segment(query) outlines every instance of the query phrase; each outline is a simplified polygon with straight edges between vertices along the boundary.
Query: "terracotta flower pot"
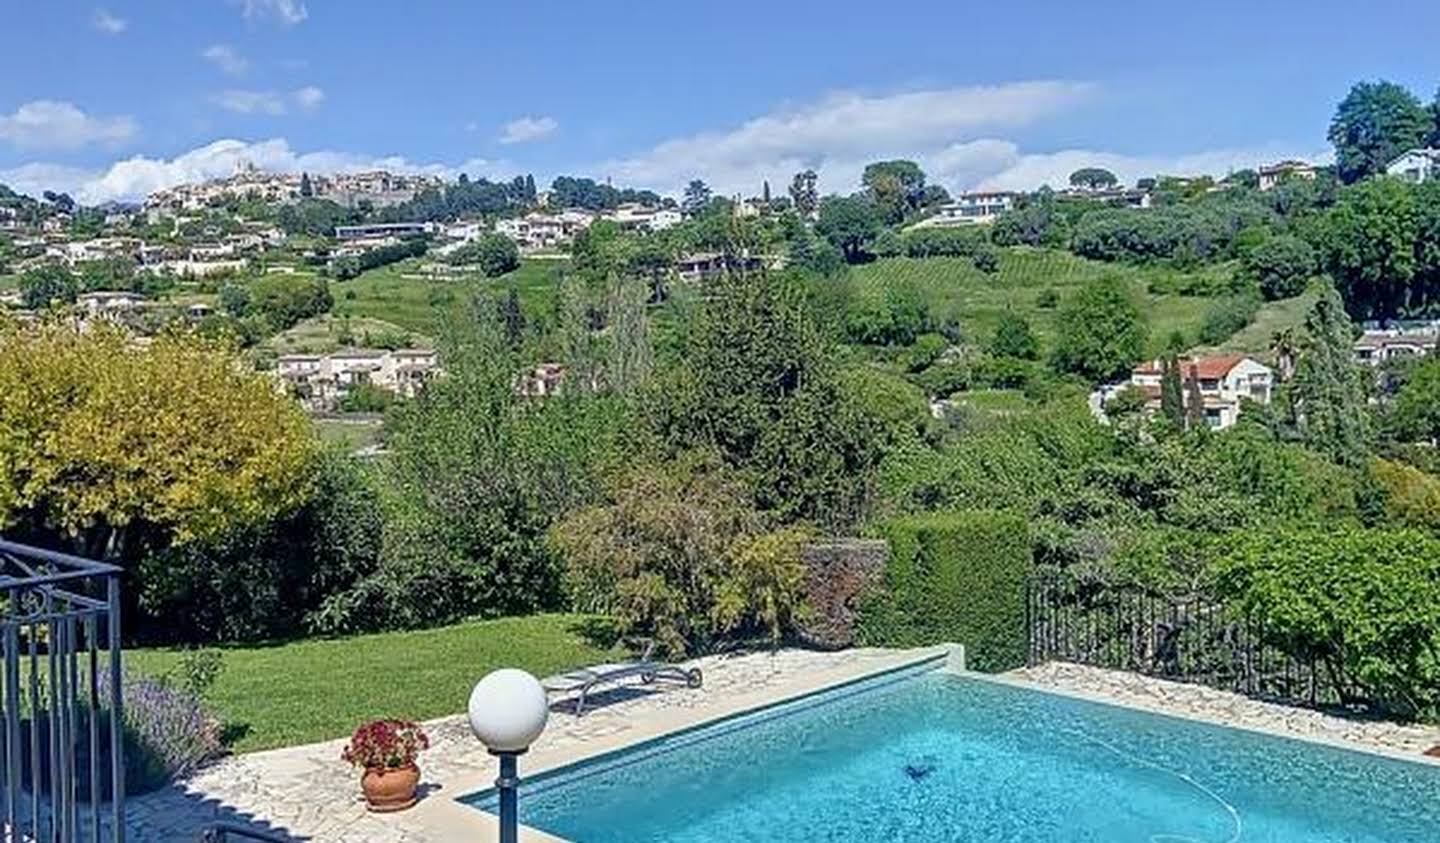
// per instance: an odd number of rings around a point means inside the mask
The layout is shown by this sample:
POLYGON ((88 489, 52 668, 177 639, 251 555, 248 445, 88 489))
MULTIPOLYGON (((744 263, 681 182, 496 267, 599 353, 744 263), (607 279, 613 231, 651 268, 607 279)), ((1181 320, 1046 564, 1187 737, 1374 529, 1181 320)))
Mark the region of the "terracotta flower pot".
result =
POLYGON ((415 764, 397 768, 367 768, 362 776, 361 785, 370 810, 374 812, 392 812, 406 809, 414 805, 417 800, 415 792, 419 781, 420 771, 415 764))

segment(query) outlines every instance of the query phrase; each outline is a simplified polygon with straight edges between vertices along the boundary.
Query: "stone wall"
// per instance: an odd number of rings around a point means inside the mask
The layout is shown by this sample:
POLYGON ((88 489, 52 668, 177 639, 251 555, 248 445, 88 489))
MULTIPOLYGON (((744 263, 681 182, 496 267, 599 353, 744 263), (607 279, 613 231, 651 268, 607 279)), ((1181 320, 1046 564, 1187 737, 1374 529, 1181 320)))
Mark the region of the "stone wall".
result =
POLYGON ((888 545, 884 540, 836 539, 808 545, 802 553, 807 569, 806 591, 808 611, 799 624, 799 638, 806 645, 822 649, 841 649, 855 645, 856 622, 862 601, 869 591, 881 582, 888 557, 888 545))

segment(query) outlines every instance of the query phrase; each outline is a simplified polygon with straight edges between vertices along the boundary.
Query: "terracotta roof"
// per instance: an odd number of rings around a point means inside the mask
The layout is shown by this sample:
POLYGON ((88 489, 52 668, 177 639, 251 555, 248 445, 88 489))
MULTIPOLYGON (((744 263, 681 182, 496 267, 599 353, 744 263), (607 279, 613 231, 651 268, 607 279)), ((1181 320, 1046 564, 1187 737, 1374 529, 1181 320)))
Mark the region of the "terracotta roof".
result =
MULTIPOLYGON (((1204 380, 1223 378, 1238 364, 1249 358, 1245 355, 1217 355, 1197 358, 1183 358, 1179 360, 1181 377, 1185 378, 1196 376, 1204 380)), ((1142 364, 1133 370, 1134 375, 1157 375, 1163 373, 1163 361, 1156 359, 1142 364)))

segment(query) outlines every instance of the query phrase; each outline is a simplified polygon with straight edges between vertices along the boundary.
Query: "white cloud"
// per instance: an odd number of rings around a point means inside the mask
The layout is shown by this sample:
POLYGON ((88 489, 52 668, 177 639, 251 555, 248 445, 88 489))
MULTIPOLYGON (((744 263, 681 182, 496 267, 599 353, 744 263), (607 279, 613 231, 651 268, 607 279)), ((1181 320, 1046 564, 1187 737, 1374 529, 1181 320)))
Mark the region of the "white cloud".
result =
POLYGON ((325 95, 322 89, 314 86, 306 86, 287 93, 283 92, 237 89, 225 90, 213 96, 213 101, 222 108, 240 114, 278 116, 287 114, 293 105, 303 111, 312 111, 323 102, 325 95))
POLYGON ((246 20, 255 20, 272 18, 287 26, 292 26, 308 19, 308 9, 302 0, 239 0, 246 20))
POLYGON ((268 171, 322 173, 363 171, 380 168, 399 173, 424 173, 453 179, 463 171, 475 177, 513 178, 517 170, 509 162, 472 159, 456 165, 413 162, 401 156, 375 156, 329 150, 300 153, 292 149, 286 140, 279 138, 253 142, 231 139, 219 140, 166 160, 136 155, 95 171, 55 164, 32 163, 0 172, 0 182, 31 195, 39 195, 45 190, 67 191, 83 203, 96 204, 112 200, 138 200, 155 190, 232 175, 242 161, 268 171))
POLYGON ((201 56, 217 66, 222 72, 234 76, 242 75, 249 69, 249 62, 233 47, 227 44, 215 44, 206 48, 201 52, 201 56))
POLYGON ((118 35, 126 31, 128 25, 127 21, 112 14, 105 9, 101 8, 95 10, 91 17, 91 25, 100 32, 109 35, 118 35))
POLYGON ((542 138, 551 134, 558 128, 558 123, 554 118, 547 116, 536 117, 524 116, 506 123, 502 128, 502 134, 498 140, 503 144, 512 144, 528 142, 542 138))
POLYGON ((784 107, 727 131, 709 132, 662 142, 640 156, 602 163, 602 173, 626 184, 646 184, 674 191, 691 178, 700 177, 722 192, 758 190, 761 179, 787 179, 797 170, 812 166, 820 171, 827 190, 852 190, 864 161, 893 156, 914 156, 943 148, 965 134, 985 129, 1022 127, 1073 108, 1094 94, 1093 84, 1062 80, 925 90, 878 96, 847 92, 835 92, 814 103, 784 107))
POLYGON ((292 96, 299 107, 304 110, 312 110, 320 105, 325 97, 324 91, 316 86, 305 86, 293 92, 292 96))
POLYGON ((115 143, 129 139, 139 130, 133 118, 127 116, 99 117, 89 115, 72 103, 52 100, 36 100, 22 105, 13 113, 8 115, 0 114, 0 140, 7 141, 21 148, 75 149, 92 143, 115 143))

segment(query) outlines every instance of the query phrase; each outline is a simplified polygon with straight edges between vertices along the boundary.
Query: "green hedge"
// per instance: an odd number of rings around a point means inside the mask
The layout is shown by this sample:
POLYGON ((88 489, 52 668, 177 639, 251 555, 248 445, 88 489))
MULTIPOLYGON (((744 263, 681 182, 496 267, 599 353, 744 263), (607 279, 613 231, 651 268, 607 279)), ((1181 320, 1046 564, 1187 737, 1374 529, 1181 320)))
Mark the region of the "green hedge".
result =
POLYGON ((861 642, 878 646, 919 646, 951 641, 966 645, 969 667, 984 671, 1002 671, 1023 665, 1025 657, 1025 583, 1033 564, 1027 521, 1012 512, 970 511, 902 517, 883 523, 877 532, 891 546, 883 586, 865 603, 859 625, 861 642))

